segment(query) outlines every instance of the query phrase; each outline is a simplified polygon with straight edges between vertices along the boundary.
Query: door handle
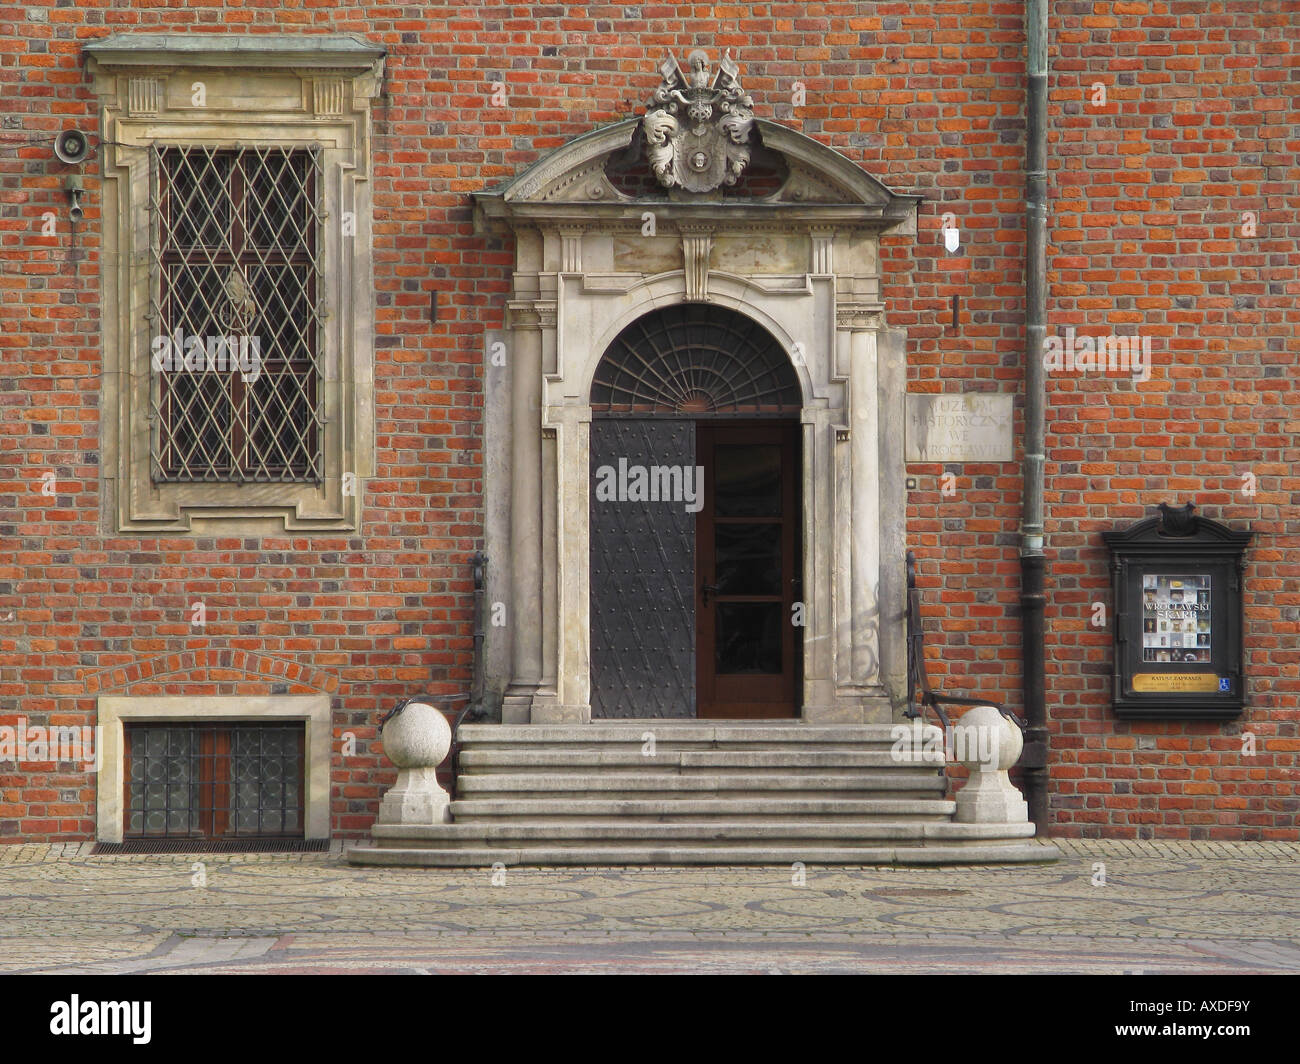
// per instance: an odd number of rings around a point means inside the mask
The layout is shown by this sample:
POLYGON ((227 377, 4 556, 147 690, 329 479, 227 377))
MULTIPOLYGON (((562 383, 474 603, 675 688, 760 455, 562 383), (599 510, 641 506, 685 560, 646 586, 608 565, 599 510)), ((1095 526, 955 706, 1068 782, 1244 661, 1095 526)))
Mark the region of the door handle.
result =
POLYGON ((703 596, 703 605, 709 605, 709 597, 710 593, 716 594, 718 590, 716 585, 705 584, 701 586, 701 592, 703 596))

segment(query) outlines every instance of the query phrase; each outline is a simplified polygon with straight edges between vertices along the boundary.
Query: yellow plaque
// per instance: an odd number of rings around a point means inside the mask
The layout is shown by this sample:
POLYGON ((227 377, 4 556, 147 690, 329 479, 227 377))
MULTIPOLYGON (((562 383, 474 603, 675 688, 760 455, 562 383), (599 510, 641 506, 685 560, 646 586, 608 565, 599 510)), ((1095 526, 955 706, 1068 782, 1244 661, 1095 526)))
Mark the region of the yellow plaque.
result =
POLYGON ((1132 687, 1135 692, 1218 692, 1218 676, 1211 672, 1147 672, 1134 674, 1132 678, 1132 687))

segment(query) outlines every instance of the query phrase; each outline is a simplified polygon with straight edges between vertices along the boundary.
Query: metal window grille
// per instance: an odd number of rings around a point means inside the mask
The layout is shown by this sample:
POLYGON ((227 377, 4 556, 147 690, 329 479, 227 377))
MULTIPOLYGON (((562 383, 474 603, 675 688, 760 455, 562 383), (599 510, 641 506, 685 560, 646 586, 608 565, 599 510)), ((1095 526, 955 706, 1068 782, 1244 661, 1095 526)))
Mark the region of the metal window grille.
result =
POLYGON ((301 723, 254 724, 242 722, 180 725, 139 723, 126 726, 126 742, 124 839, 180 838, 205 839, 299 837, 304 836, 305 726, 301 723))
POLYGON ((597 366, 591 394, 592 409, 599 414, 624 414, 693 416, 732 415, 787 415, 801 410, 801 391, 791 360, 776 339, 754 320, 727 308, 693 303, 662 308, 630 323, 615 339, 597 366))
POLYGON ((323 412, 320 393, 322 177, 320 155, 316 149, 154 145, 151 162, 152 278, 151 290, 152 476, 156 482, 320 482, 322 474, 323 412))

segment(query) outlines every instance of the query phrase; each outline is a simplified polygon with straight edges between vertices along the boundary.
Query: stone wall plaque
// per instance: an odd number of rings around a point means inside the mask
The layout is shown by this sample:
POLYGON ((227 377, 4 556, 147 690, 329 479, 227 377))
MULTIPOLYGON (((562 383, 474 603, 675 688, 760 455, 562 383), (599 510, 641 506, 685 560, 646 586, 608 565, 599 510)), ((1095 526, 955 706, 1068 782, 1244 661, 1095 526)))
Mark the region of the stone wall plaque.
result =
POLYGON ((906 398, 905 456, 906 462, 1009 462, 1013 460, 1013 395, 998 393, 931 394, 907 393, 906 398))

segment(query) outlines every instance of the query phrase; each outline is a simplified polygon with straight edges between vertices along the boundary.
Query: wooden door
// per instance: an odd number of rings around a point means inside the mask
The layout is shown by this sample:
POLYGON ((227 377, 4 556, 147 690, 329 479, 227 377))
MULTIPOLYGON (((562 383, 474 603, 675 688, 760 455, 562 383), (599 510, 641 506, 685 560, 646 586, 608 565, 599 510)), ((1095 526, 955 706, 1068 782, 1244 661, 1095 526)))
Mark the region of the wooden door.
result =
POLYGON ((697 461, 704 471, 703 503, 696 524, 697 711, 698 717, 760 718, 796 716, 802 628, 794 625, 800 583, 798 423, 787 421, 735 423, 701 421, 697 428, 697 461))

